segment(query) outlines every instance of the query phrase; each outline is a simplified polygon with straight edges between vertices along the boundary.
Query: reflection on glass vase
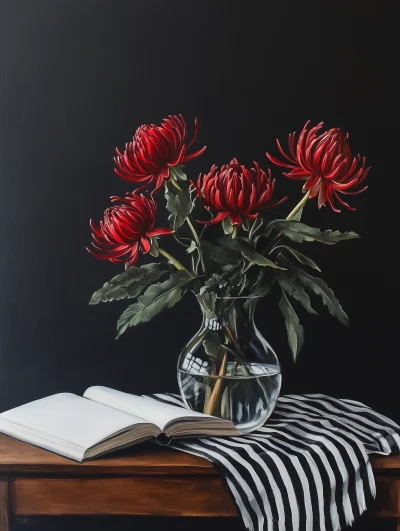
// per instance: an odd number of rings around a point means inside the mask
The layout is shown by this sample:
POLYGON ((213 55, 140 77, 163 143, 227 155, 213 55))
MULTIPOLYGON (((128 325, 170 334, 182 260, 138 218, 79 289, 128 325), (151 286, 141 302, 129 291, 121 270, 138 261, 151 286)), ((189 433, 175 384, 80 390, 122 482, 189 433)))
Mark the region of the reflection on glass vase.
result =
POLYGON ((274 351, 255 326, 254 317, 257 299, 242 298, 222 299, 218 313, 204 312, 202 325, 180 354, 177 372, 181 395, 187 406, 193 410, 224 418, 230 419, 241 432, 248 433, 263 425, 273 411, 280 392, 281 384, 280 364, 274 351))

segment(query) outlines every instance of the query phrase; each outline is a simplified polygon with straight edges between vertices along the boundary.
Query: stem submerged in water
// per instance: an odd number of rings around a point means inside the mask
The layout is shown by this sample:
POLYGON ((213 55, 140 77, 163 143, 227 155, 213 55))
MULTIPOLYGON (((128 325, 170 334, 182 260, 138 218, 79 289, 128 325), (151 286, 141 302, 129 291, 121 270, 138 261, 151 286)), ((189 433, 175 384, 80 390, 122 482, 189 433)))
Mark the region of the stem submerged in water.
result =
POLYGON ((223 378, 226 374, 227 362, 227 353, 225 353, 223 358, 216 382, 207 405, 204 411, 205 414, 213 415, 221 392, 223 382, 223 378))

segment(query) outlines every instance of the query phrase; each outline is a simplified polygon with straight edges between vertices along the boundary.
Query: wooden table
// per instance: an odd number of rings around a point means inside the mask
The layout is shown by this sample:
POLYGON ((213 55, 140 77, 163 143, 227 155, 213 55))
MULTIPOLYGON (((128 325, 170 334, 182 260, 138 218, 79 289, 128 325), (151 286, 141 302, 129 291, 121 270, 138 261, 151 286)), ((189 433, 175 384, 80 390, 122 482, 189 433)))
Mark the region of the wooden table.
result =
MULTIPOLYGON (((238 512, 222 480, 214 466, 204 459, 161 447, 138 446, 121 453, 80 464, 0 434, 0 531, 9 531, 11 516, 56 515, 113 515, 194 516, 238 516, 238 512)), ((373 457, 373 465, 377 480, 377 499, 372 510, 376 516, 397 518, 397 529, 400 531, 400 456, 373 457)))

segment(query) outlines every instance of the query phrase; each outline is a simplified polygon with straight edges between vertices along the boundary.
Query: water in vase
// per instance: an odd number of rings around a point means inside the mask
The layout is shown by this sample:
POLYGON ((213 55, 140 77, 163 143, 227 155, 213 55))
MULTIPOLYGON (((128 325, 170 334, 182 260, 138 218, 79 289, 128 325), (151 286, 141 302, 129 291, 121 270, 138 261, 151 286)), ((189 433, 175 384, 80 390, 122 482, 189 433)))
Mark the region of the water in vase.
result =
POLYGON ((201 370, 202 360, 186 358, 187 364, 179 369, 178 379, 182 396, 189 408, 232 420, 236 427, 244 433, 252 431, 264 424, 274 409, 281 387, 281 374, 278 367, 274 364, 247 364, 245 369, 231 361, 227 365, 225 377, 211 376, 205 367, 201 370), (210 409, 210 404, 213 399, 213 403, 210 409))

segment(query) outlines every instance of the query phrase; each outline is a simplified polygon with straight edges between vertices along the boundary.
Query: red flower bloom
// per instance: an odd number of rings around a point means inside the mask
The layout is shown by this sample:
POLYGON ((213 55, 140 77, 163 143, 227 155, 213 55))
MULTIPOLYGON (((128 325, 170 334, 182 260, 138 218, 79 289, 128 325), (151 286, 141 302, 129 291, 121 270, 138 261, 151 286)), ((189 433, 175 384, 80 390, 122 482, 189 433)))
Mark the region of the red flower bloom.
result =
POLYGON ((118 155, 115 159, 117 167, 115 171, 119 176, 127 180, 139 183, 142 182, 155 183, 155 192, 170 175, 170 168, 183 164, 199 156, 205 151, 206 146, 190 155, 186 153, 196 140, 198 132, 198 122, 195 118, 195 132, 193 138, 189 144, 186 143, 187 137, 187 127, 186 122, 182 115, 170 116, 163 120, 162 126, 150 125, 143 125, 137 129, 132 141, 127 145, 123 154, 117 149, 118 155))
POLYGON ((318 205, 320 209, 327 201, 335 212, 341 212, 335 205, 335 199, 348 210, 356 210, 342 199, 338 194, 353 195, 359 194, 368 189, 368 185, 356 191, 348 191, 362 184, 371 167, 365 168, 365 158, 361 159, 360 155, 353 157, 348 141, 349 135, 344 133, 338 128, 334 128, 322 133, 317 132, 324 126, 322 122, 308 130, 308 121, 297 139, 295 133, 290 134, 288 143, 290 155, 286 154, 277 139, 278 149, 285 158, 285 162, 280 161, 270 154, 266 154, 270 161, 279 166, 290 169, 283 175, 296 180, 307 180, 302 189, 310 192, 310 199, 318 195, 318 205))
POLYGON ((219 169, 214 164, 209 173, 203 176, 199 176, 197 184, 193 183, 197 190, 198 195, 208 210, 218 212, 217 216, 211 221, 199 222, 207 225, 216 224, 229 216, 233 225, 242 225, 242 216, 253 219, 257 217, 260 210, 277 206, 284 202, 287 197, 274 204, 270 204, 274 193, 275 183, 269 170, 266 174, 255 161, 255 168, 249 169, 239 163, 237 159, 233 159, 229 164, 223 166, 219 169))
POLYGON ((142 194, 128 194, 126 198, 111 197, 112 202, 121 200, 122 204, 113 206, 107 209, 104 214, 104 221, 100 221, 100 227, 96 227, 91 219, 90 223, 93 240, 92 245, 95 250, 86 248, 94 257, 104 260, 109 260, 113 263, 121 263, 126 262, 126 268, 135 265, 139 257, 139 249, 145 253, 149 253, 151 246, 150 238, 165 234, 170 234, 175 231, 165 228, 154 228, 155 222, 156 204, 153 198, 149 198, 142 194))

